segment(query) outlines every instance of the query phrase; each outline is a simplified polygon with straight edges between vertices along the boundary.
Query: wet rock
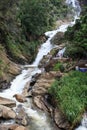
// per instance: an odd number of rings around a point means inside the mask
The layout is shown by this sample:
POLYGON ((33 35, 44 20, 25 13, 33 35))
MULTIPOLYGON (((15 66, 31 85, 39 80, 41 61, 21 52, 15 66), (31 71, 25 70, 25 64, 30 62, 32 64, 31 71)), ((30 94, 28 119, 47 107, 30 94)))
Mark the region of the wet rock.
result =
POLYGON ((9 107, 15 107, 16 106, 16 102, 12 100, 6 98, 0 97, 0 105, 3 105, 9 107))
POLYGON ((33 77, 30 83, 30 86, 32 86, 36 83, 36 79, 34 78, 33 77))
POLYGON ((35 96, 33 100, 34 104, 40 109, 45 111, 46 112, 52 112, 51 106, 48 105, 47 102, 45 102, 44 98, 40 95, 36 96, 35 96))
POLYGON ((8 130, 7 126, 0 126, 0 130, 8 130))
POLYGON ((37 80, 41 75, 42 74, 37 73, 33 76, 31 77, 35 79, 37 80))
POLYGON ((42 95, 47 92, 47 91, 51 84, 54 80, 55 79, 48 79, 50 80, 42 78, 41 79, 37 81, 32 90, 32 94, 33 96, 38 95, 42 95))
POLYGON ((29 97, 29 95, 28 91, 30 87, 30 82, 27 82, 25 85, 24 89, 23 90, 22 95, 25 97, 29 97))
POLYGON ((43 73, 42 76, 41 74, 33 87, 32 91, 33 99, 34 104, 39 108, 49 113, 50 113, 51 116, 55 122, 55 123, 58 127, 60 129, 69 130, 70 125, 69 124, 67 120, 63 114, 61 114, 63 113, 59 111, 57 107, 56 109, 56 102, 52 95, 49 94, 48 91, 49 88, 53 82, 55 78, 59 78, 64 75, 62 73, 58 71, 59 72, 51 71, 49 72, 43 73))
POLYGON ((8 127, 8 130, 14 130, 20 125, 16 124, 14 124, 6 126, 8 127))
POLYGON ((0 89, 2 92, 5 88, 6 89, 10 87, 10 83, 5 80, 1 80, 0 78, 0 89))
POLYGON ((33 97, 36 96, 41 95, 45 95, 43 94, 47 93, 48 90, 52 83, 54 82, 55 78, 61 77, 63 74, 60 72, 50 71, 49 73, 47 72, 48 73, 43 73, 38 79, 33 87, 32 92, 33 97))
POLYGON ((22 102, 22 103, 27 101, 25 97, 23 95, 19 94, 15 94, 13 97, 15 97, 18 102, 22 102))
POLYGON ((62 32, 58 32, 52 39, 51 41, 52 43, 57 45, 61 44, 64 37, 64 33, 62 32))
POLYGON ((0 106, 0 117, 7 119, 15 119, 16 115, 16 114, 11 108, 1 105, 0 106))
POLYGON ((53 59, 52 58, 49 62, 44 65, 44 67, 47 73, 48 72, 51 70, 52 70, 53 66, 57 63, 57 60, 53 59))
POLYGON ((19 126, 15 129, 13 130, 28 130, 23 126, 19 126))
POLYGON ((70 125, 66 118, 62 113, 60 110, 59 111, 57 107, 54 111, 53 116, 55 122, 58 127, 65 130, 69 130, 70 126, 70 125))
POLYGON ((21 69, 20 65, 16 64, 15 63, 11 61, 9 65, 10 70, 9 68, 8 70, 8 74, 9 73, 14 76, 18 75, 21 71, 21 69))
POLYGON ((20 107, 19 105, 17 109, 18 115, 16 117, 16 121, 15 119, 16 123, 18 123, 20 125, 27 126, 29 124, 29 120, 27 114, 26 114, 24 109, 20 104, 20 107))
POLYGON ((27 130, 24 126, 20 126, 17 124, 10 124, 8 125, 0 125, 0 130, 27 130))

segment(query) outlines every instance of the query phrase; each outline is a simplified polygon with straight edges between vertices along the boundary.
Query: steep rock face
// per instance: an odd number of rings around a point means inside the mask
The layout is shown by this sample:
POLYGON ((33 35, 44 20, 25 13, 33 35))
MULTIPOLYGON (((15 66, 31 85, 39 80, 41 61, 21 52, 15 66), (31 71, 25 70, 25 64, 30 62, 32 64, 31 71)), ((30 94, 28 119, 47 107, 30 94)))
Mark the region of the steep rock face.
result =
POLYGON ((8 59, 8 55, 7 55, 5 50, 3 46, 1 44, 0 47, 0 90, 5 89, 9 87, 10 87, 9 81, 13 79, 12 78, 18 74, 19 74, 20 70, 21 70, 19 65, 15 64, 15 63, 8 59))

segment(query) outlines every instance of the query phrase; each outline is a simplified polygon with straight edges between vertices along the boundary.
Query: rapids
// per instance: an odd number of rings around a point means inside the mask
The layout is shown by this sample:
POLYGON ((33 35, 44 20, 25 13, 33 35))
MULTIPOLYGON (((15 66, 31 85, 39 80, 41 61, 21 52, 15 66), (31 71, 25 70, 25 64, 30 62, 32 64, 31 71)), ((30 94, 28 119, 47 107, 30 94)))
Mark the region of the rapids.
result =
MULTIPOLYGON (((18 94, 19 92, 21 94, 27 82, 28 82, 32 79, 30 78, 37 73, 41 73, 41 71, 38 67, 39 64, 44 55, 47 55, 51 50, 54 46, 50 42, 53 37, 54 37, 57 32, 64 32, 66 31, 68 26, 74 26, 72 25, 76 22, 75 21, 79 16, 81 9, 77 0, 66 0, 66 2, 68 6, 72 6, 74 11, 74 21, 70 22, 71 23, 61 25, 58 29, 51 31, 45 33, 46 36, 48 36, 48 40, 44 43, 41 46, 35 60, 32 64, 33 65, 27 65, 23 66, 23 69, 20 75, 17 76, 11 83, 11 84, 10 88, 0 93, 0 96, 15 100, 17 105, 21 104, 17 102, 13 97, 14 94, 18 94), (28 69, 25 69, 26 68, 28 69)), ((52 120, 43 112, 35 108, 32 108, 33 104, 32 103, 32 99, 27 99, 27 103, 23 103, 23 104, 21 103, 26 112, 28 116, 32 119, 30 124, 29 125, 29 129, 32 130, 52 130, 56 129, 53 124, 52 120)), ((79 129, 76 130, 87 130, 84 128, 85 129, 81 129, 81 125, 79 129)), ((62 52, 61 50, 59 53, 62 52)))

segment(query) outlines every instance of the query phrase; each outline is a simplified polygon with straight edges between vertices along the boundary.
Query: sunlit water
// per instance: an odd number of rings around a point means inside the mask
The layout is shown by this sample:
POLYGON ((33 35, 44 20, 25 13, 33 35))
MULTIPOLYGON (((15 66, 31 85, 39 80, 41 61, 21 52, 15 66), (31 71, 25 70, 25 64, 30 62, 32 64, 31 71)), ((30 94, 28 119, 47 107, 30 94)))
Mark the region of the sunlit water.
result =
MULTIPOLYGON (((75 22, 76 18, 79 16, 80 12, 80 7, 78 3, 77 5, 78 1, 74 0, 67 0, 66 2, 69 6, 70 2, 71 4, 75 9, 75 14, 74 21, 70 22, 72 23, 62 25, 56 30, 50 31, 45 33, 45 35, 49 37, 47 41, 45 43, 44 42, 40 48, 35 60, 32 65, 26 65, 22 67, 26 68, 28 69, 23 69, 23 70, 20 75, 19 75, 11 82, 11 86, 10 89, 8 89, 4 91, 1 94, 0 92, 0 96, 15 100, 18 106, 19 103, 14 99, 16 98, 13 98, 13 95, 20 93, 22 93, 24 86, 25 88, 26 83, 30 81, 32 76, 37 73, 41 73, 41 71, 42 70, 38 69, 38 66, 40 62, 44 55, 47 55, 51 50, 54 46, 51 44, 50 40, 54 37, 57 32, 64 32, 66 31, 68 26, 72 26, 75 22)), ((28 101, 29 102, 22 104, 27 114, 31 119, 31 123, 29 125, 29 129, 34 130, 53 130, 55 129, 53 125, 52 120, 50 120, 48 116, 47 117, 45 113, 38 110, 34 110, 32 107, 32 102, 29 98, 28 101)), ((60 56, 62 52, 63 54, 65 50, 65 49, 61 50, 59 52, 60 56)), ((86 130, 85 128, 83 129, 76 129, 79 130, 86 130)))

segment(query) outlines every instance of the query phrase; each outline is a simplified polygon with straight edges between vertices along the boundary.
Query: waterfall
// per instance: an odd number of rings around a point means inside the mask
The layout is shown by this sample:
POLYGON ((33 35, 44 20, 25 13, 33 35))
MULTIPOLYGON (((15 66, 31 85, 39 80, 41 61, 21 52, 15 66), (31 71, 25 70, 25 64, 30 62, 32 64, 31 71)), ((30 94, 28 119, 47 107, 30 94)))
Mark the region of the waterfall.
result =
MULTIPOLYGON (((71 6, 73 7, 75 12, 74 21, 70 22, 71 23, 61 25, 57 30, 50 31, 45 33, 45 35, 49 37, 47 41, 41 45, 41 46, 35 60, 32 64, 33 65, 27 65, 23 67, 28 69, 24 69, 21 74, 16 77, 11 83, 10 89, 8 89, 4 91, 1 94, 0 92, 0 96, 15 100, 13 97, 13 95, 18 93, 22 93, 24 86, 25 88, 26 83, 30 81, 32 76, 37 73, 41 73, 41 71, 38 67, 39 64, 44 55, 47 55, 51 50, 54 46, 50 42, 53 37, 54 37, 57 32, 64 32, 66 31, 68 26, 72 26, 75 22, 76 18, 79 17, 80 12, 81 10, 79 4, 77 0, 66 0, 67 5, 71 6)), ((28 125, 30 125, 30 129, 33 130, 53 130, 55 129, 52 123, 49 118, 48 118, 44 112, 39 112, 39 111, 32 108, 32 104, 30 100, 31 99, 28 99, 28 103, 26 104, 22 104, 22 105, 24 108, 28 116, 32 118, 32 123, 28 125)), ((66 50, 64 49, 60 52, 64 52, 66 50)), ((18 104, 20 104, 17 101, 15 102, 18 104)), ((87 130, 85 129, 79 129, 82 130, 87 130)))
POLYGON ((83 118, 81 122, 81 125, 77 128, 74 130, 87 130, 87 113, 84 113, 83 118))

